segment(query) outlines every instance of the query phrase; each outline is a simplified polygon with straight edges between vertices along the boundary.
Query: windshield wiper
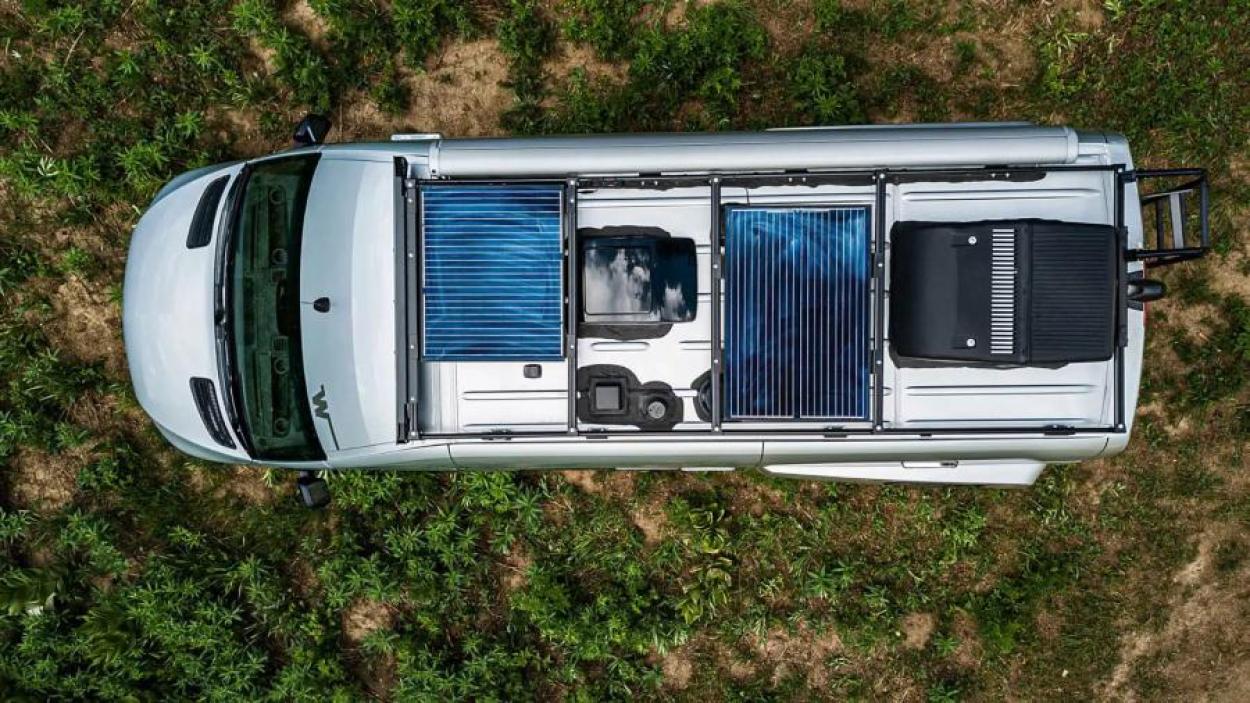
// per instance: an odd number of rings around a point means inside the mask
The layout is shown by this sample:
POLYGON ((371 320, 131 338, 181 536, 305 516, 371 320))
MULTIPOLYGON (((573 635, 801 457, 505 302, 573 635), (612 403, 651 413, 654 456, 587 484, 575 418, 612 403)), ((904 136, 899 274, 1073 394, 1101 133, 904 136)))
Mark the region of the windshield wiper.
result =
POLYGON ((231 275, 234 261, 233 246, 251 166, 246 163, 238 174, 229 194, 226 209, 219 228, 218 245, 214 274, 213 309, 217 357, 222 389, 222 398, 226 411, 227 419, 247 454, 253 455, 250 437, 241 415, 237 409, 241 404, 239 379, 233 359, 233 338, 231 326, 229 287, 227 283, 231 275))

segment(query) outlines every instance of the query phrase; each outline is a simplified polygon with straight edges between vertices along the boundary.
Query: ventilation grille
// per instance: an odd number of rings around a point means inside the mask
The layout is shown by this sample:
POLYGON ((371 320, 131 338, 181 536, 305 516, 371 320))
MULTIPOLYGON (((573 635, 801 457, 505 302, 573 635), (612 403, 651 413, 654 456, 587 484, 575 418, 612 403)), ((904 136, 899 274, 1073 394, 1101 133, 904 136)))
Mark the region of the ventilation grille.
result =
POLYGON ((236 446, 229 433, 220 411, 214 384, 210 379, 193 376, 190 380, 190 387, 196 407, 211 437, 218 443, 226 447, 232 448, 236 446))
POLYGON ((1030 250, 1030 305, 1028 322, 1030 358, 1039 363, 1061 361, 1100 361, 1112 358, 1116 328, 1116 238, 1114 227, 1058 223, 1053 225, 1034 225, 1030 250))
POLYGON ((217 210, 229 176, 223 176, 210 183, 201 197, 194 212, 187 238, 186 245, 188 249, 204 247, 211 242, 217 210))
POLYGON ((726 255, 725 416, 732 419, 865 419, 868 414, 869 367, 869 211, 867 207, 765 209, 744 207, 725 210, 726 255))
POLYGON ((991 231, 992 258, 991 269, 991 330, 990 353, 996 355, 1009 355, 1015 353, 1016 287, 1016 234, 1014 229, 1002 229, 996 228, 991 231))
POLYGON ((549 360, 562 358, 563 306, 561 215, 562 187, 555 185, 424 186, 422 193, 424 335, 423 358, 434 361, 549 360))

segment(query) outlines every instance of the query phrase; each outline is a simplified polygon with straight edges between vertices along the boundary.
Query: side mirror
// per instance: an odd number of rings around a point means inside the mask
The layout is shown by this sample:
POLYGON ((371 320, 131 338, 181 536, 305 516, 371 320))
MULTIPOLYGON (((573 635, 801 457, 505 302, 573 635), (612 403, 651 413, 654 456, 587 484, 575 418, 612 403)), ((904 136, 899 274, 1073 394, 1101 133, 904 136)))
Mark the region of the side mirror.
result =
POLYGON ((309 113, 298 123, 293 136, 294 142, 300 146, 306 146, 323 142, 332 125, 329 119, 323 115, 309 113))

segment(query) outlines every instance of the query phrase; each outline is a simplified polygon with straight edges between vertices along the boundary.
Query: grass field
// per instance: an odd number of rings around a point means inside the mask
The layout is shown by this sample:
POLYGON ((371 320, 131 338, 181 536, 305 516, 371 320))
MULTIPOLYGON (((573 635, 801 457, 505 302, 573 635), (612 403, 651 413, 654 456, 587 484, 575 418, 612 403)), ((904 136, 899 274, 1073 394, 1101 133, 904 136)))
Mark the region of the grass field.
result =
POLYGON ((905 2, 901 0, 734 1, 536 0, 239 0, 23 0, 0 3, 0 681, 0 699, 207 700, 745 700, 1250 699, 1250 247, 1250 1, 905 2), (291 474, 200 464, 170 449, 132 398, 120 335, 120 287, 129 232, 158 187, 177 173, 202 164, 258 156, 287 145, 292 124, 309 109, 332 116, 335 139, 385 138, 393 131, 441 131, 449 135, 645 130, 711 130, 825 123, 1021 119, 1125 132, 1141 166, 1209 166, 1213 184, 1215 255, 1162 274, 1174 293, 1151 309, 1144 394, 1131 448, 1116 460, 1049 468, 1033 490, 913 489, 774 481, 759 475, 613 473, 333 474, 334 505, 321 513, 298 508, 291 474))

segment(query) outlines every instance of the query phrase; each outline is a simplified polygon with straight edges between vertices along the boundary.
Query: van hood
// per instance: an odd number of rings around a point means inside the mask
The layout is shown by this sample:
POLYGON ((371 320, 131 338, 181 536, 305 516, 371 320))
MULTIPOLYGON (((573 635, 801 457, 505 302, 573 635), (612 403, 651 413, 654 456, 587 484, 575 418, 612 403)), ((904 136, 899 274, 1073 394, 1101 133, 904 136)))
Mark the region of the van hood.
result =
MULTIPOLYGON (((164 189, 136 225, 130 241, 123 290, 123 334, 130 373, 137 400, 165 436, 181 450, 204 459, 225 462, 241 462, 249 459, 235 436, 235 448, 223 447, 211 437, 195 405, 190 386, 191 377, 201 377, 213 380, 220 414, 227 417, 219 381, 213 313, 213 279, 219 233, 216 228, 210 245, 188 250, 186 242, 194 210, 208 185, 223 174, 235 178, 241 169, 240 165, 229 165, 201 172, 195 177, 164 189)), ((215 222, 220 222, 227 198, 223 198, 215 222)))
POLYGON ((394 444, 397 440, 397 396, 394 251, 395 203, 394 163, 386 156, 371 160, 359 154, 336 154, 327 150, 323 155, 310 187, 301 248, 300 282, 302 351, 309 399, 319 440, 327 453, 375 445, 394 444), (313 301, 326 297, 330 304, 326 312, 314 310, 313 301))

